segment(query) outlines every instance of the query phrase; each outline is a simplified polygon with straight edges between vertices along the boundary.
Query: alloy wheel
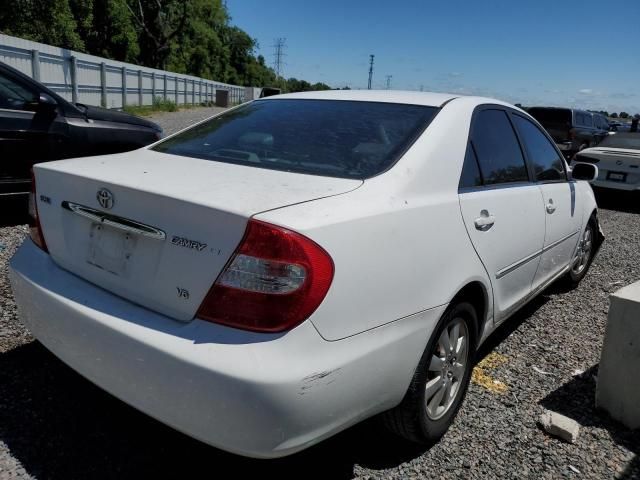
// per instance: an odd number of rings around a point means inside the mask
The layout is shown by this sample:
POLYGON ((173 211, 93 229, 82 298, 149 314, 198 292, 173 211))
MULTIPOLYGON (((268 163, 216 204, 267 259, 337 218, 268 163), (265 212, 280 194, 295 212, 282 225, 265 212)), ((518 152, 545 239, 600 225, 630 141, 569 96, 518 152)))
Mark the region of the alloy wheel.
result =
POLYGON ((453 405, 458 392, 462 385, 468 368, 469 348, 469 334, 467 323, 460 316, 451 320, 442 331, 433 349, 428 370, 425 395, 426 413, 430 420, 437 420, 443 417, 453 405))
POLYGON ((591 225, 587 225, 577 248, 572 264, 572 271, 574 275, 580 275, 587 267, 590 259, 593 246, 593 233, 591 225))

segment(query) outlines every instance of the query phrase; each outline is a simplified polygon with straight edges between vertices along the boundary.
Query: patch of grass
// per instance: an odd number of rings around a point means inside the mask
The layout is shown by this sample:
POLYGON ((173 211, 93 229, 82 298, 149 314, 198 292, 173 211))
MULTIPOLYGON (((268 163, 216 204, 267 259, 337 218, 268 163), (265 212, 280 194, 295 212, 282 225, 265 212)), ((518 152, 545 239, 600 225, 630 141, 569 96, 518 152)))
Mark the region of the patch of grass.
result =
POLYGON ((124 107, 124 111, 131 114, 139 116, 149 116, 158 112, 174 112, 183 109, 193 108, 200 105, 190 105, 190 104, 178 106, 174 101, 160 97, 155 97, 152 104, 153 105, 133 106, 128 105, 124 107))
POLYGON ((507 362, 508 358, 497 353, 491 353, 477 364, 473 371, 471 380, 476 384, 481 386, 494 393, 505 393, 507 390, 507 386, 499 380, 493 378, 489 375, 488 371, 492 370, 507 362))

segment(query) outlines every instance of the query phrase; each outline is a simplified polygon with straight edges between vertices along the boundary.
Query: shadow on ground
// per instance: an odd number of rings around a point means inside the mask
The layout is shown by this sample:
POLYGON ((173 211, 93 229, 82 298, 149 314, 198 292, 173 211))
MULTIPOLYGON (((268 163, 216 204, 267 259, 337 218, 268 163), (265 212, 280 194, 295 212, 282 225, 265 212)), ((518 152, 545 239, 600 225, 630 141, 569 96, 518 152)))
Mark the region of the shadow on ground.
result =
POLYGON ((424 451, 387 433, 376 419, 369 420, 299 454, 283 459, 264 461, 248 459, 226 453, 185 436, 133 409, 92 384, 66 366, 36 341, 0 354, 0 440, 5 442, 12 455, 20 461, 27 472, 39 478, 56 479, 89 478, 184 478, 230 472, 234 475, 257 474, 261 476, 351 478, 355 464, 374 469, 391 468, 421 455, 424 451))
MULTIPOLYGON (((394 468, 423 454, 426 448, 405 442, 385 431, 378 418, 368 420, 296 455, 282 459, 265 461, 248 459, 223 452, 188 437, 150 418, 111 396, 73 371, 36 341, 0 354, 0 440, 4 441, 13 456, 20 461, 27 472, 39 478, 58 479, 82 478, 183 477, 221 473, 275 475, 279 478, 300 477, 352 478, 355 465, 375 470, 394 468)), ((481 360, 550 299, 544 293, 532 301, 496 330, 479 351, 477 361, 481 360)))
POLYGON ((557 389, 541 400, 540 404, 545 408, 559 413, 573 419, 585 427, 594 427, 606 430, 616 444, 624 447, 636 455, 625 470, 618 478, 626 480, 640 479, 640 430, 632 431, 611 418, 606 412, 595 408, 595 395, 598 366, 594 365, 582 375, 574 378, 557 389))
POLYGON ((628 213, 636 213, 640 214, 640 192, 633 192, 621 191, 610 189, 594 188, 597 203, 599 208, 618 211, 628 213))
POLYGON ((28 223, 28 201, 26 197, 11 197, 13 196, 4 197, 0 196, 0 228, 5 227, 26 224, 28 223))

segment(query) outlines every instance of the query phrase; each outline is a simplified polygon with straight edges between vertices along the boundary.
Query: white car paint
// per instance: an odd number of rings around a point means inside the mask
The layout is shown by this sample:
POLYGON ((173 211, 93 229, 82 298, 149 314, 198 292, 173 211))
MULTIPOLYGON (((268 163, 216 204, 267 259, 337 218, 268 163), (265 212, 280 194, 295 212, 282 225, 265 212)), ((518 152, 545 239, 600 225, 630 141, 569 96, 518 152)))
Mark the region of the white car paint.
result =
POLYGON ((640 191, 640 150, 624 148, 604 147, 595 147, 581 150, 578 155, 583 156, 591 157, 598 160, 597 166, 599 171, 598 178, 592 182, 592 185, 603 188, 627 191, 640 191), (615 174, 617 179, 611 179, 615 174))
MULTIPOLYGON (((125 154, 43 164, 35 167, 39 213, 50 256, 27 240, 11 262, 10 276, 22 319, 40 341, 74 369, 112 394, 159 420, 198 439, 231 452, 262 458, 278 457, 301 450, 365 418, 397 405, 402 399, 434 327, 455 295, 471 283, 480 287, 486 296, 480 324, 482 340, 501 322, 569 268, 579 237, 596 205, 588 182, 567 181, 550 185, 533 183, 517 188, 481 188, 466 193, 458 190, 473 111, 483 105, 509 106, 497 100, 415 92, 335 91, 276 96, 261 101, 288 99, 331 99, 443 106, 428 127, 391 169, 364 182, 282 172, 186 158, 176 161, 147 148, 125 154), (273 334, 247 332, 194 318, 198 306, 239 243, 249 217, 296 231, 320 245, 332 258, 336 270, 328 294, 309 318, 291 331, 273 334), (90 224, 59 207, 65 199, 97 209, 96 190, 107 186, 117 199, 111 212, 163 229, 168 237, 163 241, 135 237, 138 260, 113 274, 87 264, 90 224), (170 244, 173 235, 208 244, 203 252, 170 244), (482 232, 473 225, 484 209, 493 215, 494 227, 482 232), (176 295, 174 288, 182 286, 191 293, 187 300, 176 295), (554 213, 544 210, 550 199, 555 203, 554 213)), ((127 247, 107 245, 111 252, 127 247)))

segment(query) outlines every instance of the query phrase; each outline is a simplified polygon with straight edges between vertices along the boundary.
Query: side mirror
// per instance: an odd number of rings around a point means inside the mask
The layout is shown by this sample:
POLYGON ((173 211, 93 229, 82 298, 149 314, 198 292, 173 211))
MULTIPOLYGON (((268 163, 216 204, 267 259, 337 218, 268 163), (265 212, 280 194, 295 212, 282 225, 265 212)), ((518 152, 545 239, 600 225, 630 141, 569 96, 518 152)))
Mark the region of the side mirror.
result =
POLYGON ((571 171, 571 175, 572 179, 589 181, 590 182, 596 180, 598 177, 598 168, 595 164, 576 162, 573 166, 571 171))
POLYGON ((53 112, 57 106, 56 100, 49 95, 45 93, 40 93, 38 100, 38 109, 44 112, 53 112))

